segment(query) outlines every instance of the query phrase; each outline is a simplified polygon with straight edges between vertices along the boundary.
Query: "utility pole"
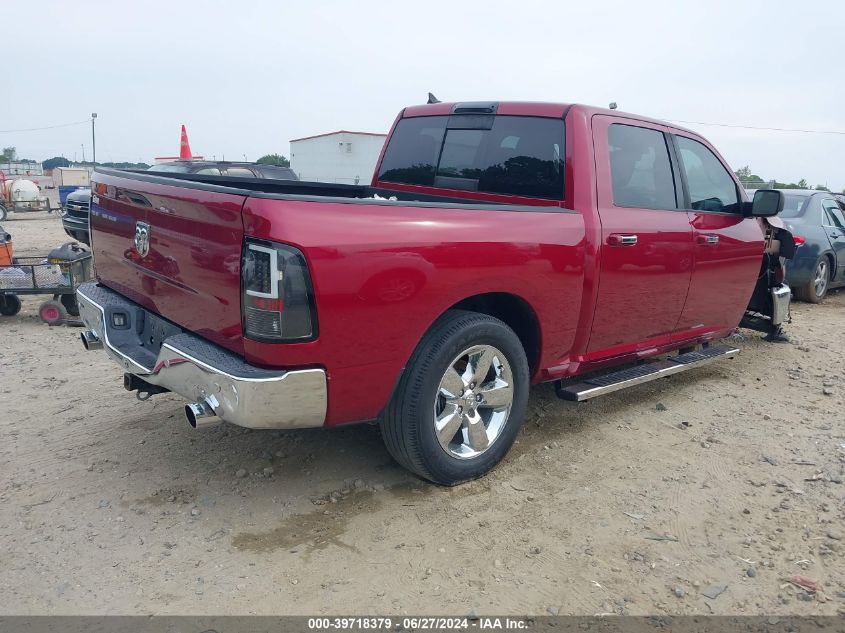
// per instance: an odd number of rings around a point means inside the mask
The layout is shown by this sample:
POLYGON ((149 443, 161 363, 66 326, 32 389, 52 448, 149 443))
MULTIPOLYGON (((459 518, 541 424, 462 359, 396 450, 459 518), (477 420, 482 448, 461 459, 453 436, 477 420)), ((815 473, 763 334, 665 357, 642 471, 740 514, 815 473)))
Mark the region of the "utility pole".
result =
POLYGON ((82 156, 82 162, 84 163, 86 162, 85 157, 84 144, 81 144, 82 156))
POLYGON ((96 164, 96 152, 95 129, 95 121, 97 117, 97 113, 92 113, 91 117, 92 133, 92 150, 93 156, 92 161, 96 164))

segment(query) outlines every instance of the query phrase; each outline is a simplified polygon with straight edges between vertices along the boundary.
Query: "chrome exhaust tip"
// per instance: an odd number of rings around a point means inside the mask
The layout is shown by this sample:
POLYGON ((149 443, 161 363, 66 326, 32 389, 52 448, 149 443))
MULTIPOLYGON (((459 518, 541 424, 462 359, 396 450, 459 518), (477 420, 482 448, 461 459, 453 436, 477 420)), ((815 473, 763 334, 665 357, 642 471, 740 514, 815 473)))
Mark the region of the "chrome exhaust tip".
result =
POLYGON ((223 422, 215 413, 211 399, 207 399, 199 402, 186 404, 184 409, 186 418, 192 428, 199 429, 217 425, 223 422))
POLYGON ((80 337, 83 345, 87 351, 101 350, 103 346, 102 342, 93 331, 87 330, 80 333, 80 337))

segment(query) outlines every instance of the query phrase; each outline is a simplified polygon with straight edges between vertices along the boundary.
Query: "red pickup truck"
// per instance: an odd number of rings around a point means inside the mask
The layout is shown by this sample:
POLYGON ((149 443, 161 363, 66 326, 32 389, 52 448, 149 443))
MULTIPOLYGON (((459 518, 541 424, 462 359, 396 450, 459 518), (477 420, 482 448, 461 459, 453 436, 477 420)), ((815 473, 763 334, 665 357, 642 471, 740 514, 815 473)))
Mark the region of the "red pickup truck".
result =
POLYGON ((762 220, 783 208, 780 192, 758 191, 752 204, 717 151, 695 132, 643 117, 590 107, 548 103, 438 103, 405 108, 396 119, 369 187, 99 169, 93 174, 90 222, 97 281, 79 287, 78 300, 87 329, 81 336, 87 349, 105 348, 123 368, 125 386, 141 398, 170 390, 190 400, 185 415, 195 428, 224 421, 251 428, 283 429, 378 421, 390 453, 406 468, 432 481, 448 485, 483 475, 503 458, 520 429, 532 383, 555 381, 560 397, 578 401, 736 354, 737 350, 710 344, 732 332, 745 316, 750 325, 776 331, 786 316, 790 296, 776 252, 778 229, 762 220))

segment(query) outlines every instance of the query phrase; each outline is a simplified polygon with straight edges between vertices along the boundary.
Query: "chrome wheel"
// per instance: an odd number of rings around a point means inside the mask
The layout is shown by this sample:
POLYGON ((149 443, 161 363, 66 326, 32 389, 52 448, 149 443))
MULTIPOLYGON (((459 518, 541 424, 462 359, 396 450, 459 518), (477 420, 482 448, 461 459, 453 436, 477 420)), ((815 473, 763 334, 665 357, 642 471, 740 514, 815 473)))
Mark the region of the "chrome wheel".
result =
POLYGON ((450 364, 441 380, 434 404, 435 432, 440 445, 450 456, 461 459, 474 458, 487 450, 500 436, 508 420, 514 400, 513 377, 509 362, 500 350, 490 345, 476 345, 462 352, 450 364))
POLYGON ((828 264, 826 259, 822 259, 818 264, 813 282, 813 286, 817 297, 821 297, 825 294, 829 278, 828 264))

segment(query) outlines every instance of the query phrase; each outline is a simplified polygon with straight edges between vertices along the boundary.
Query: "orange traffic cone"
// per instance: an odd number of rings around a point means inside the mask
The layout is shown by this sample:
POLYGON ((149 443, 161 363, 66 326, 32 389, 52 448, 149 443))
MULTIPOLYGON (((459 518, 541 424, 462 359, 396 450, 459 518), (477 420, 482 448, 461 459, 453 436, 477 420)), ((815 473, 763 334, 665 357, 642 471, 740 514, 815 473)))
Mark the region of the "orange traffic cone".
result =
POLYGON ((181 134, 180 153, 179 158, 182 160, 192 160, 193 156, 191 151, 185 125, 183 124, 181 127, 181 134))

